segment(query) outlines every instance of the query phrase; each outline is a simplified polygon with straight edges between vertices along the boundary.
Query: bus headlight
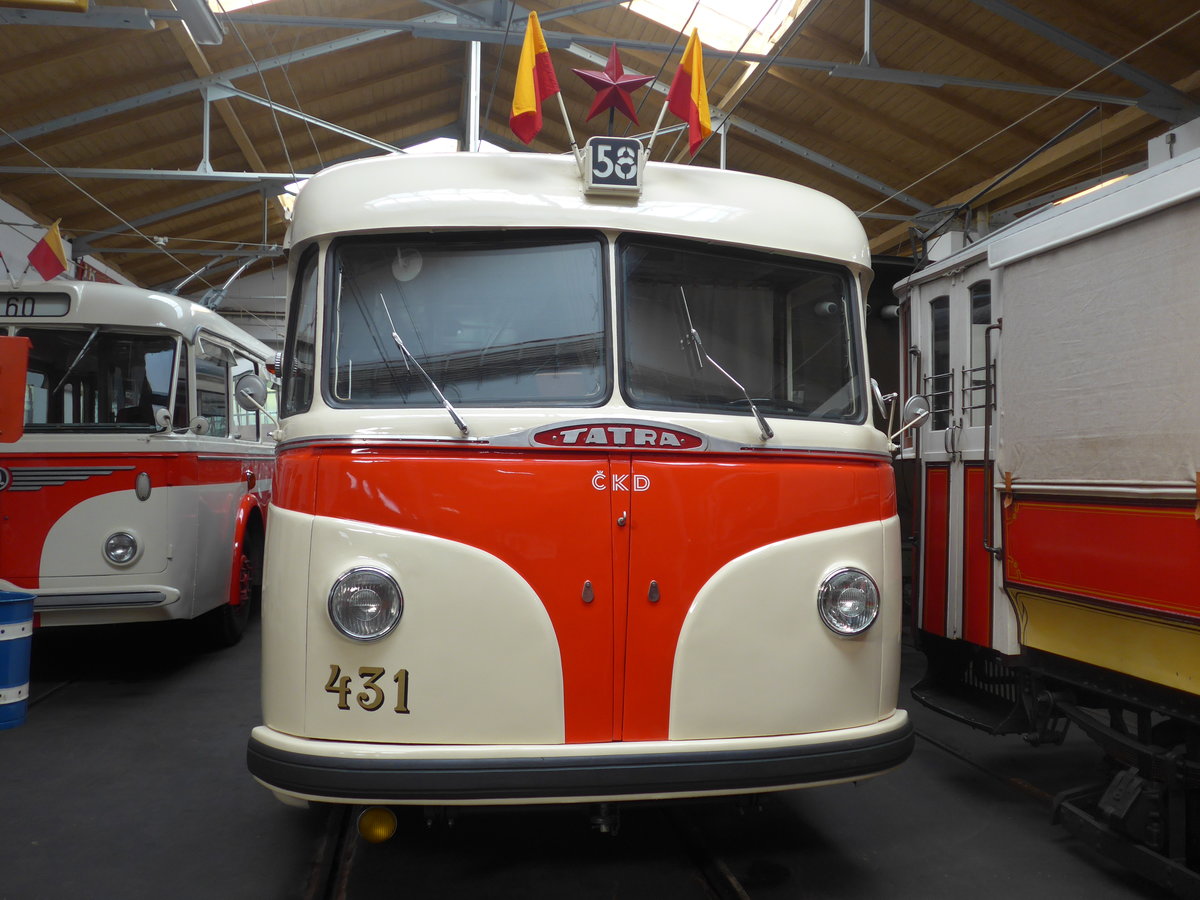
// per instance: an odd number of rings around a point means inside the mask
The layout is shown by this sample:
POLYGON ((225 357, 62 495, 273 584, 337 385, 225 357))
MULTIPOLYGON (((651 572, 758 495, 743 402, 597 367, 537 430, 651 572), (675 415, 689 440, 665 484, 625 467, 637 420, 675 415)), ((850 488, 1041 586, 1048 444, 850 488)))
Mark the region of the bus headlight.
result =
POLYGON ((873 623, 878 613, 880 603, 878 587, 867 573, 855 568, 842 568, 825 577, 818 591, 818 608, 822 621, 836 634, 848 636, 862 633, 873 623))
POLYGON ((342 575, 335 583, 329 594, 328 605, 329 616, 334 625, 341 633, 354 640, 367 641, 382 638, 392 631, 400 620, 403 610, 403 595, 394 579, 384 571, 372 568, 356 568, 342 575))
POLYGON ((107 560, 115 565, 125 566, 131 563, 136 559, 139 549, 137 539, 131 534, 127 532, 116 532, 107 537, 103 546, 103 553, 107 560))

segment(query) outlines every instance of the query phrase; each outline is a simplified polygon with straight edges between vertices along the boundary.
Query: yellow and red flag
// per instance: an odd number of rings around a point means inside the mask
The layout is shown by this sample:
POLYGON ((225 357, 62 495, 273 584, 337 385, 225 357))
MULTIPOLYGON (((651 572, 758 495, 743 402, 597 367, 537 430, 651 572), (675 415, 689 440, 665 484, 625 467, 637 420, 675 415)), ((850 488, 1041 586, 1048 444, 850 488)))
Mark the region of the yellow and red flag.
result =
POLYGON ((539 132, 543 125, 542 101, 560 91, 549 53, 549 49, 542 33, 536 12, 530 12, 518 69, 510 119, 511 130, 527 146, 539 132))
POLYGON ((707 93, 703 69, 702 48, 697 29, 693 30, 685 49, 681 63, 673 78, 667 97, 667 106, 672 113, 687 122, 689 127, 689 146, 692 156, 696 153, 700 145, 712 132, 707 93))
POLYGON ((29 253, 28 261, 44 280, 49 281, 66 270, 68 265, 59 229, 59 220, 56 220, 48 231, 29 253))

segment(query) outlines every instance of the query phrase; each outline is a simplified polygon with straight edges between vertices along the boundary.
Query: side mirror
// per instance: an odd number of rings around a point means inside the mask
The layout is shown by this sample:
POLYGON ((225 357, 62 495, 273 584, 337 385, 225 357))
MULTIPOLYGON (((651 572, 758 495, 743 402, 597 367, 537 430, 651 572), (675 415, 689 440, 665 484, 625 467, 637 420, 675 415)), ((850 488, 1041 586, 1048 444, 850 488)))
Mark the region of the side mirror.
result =
POLYGON ((210 422, 208 418, 201 416, 195 416, 189 422, 188 429, 198 436, 202 436, 208 434, 210 427, 210 422))
POLYGON ((268 395, 268 387, 261 377, 254 373, 249 372, 239 377, 235 385, 235 395, 238 405, 244 410, 261 412, 279 429, 279 421, 264 405, 268 395))
POLYGON ((915 424, 918 420, 922 421, 931 414, 929 399, 922 395, 914 395, 907 400, 903 408, 901 426, 907 426, 915 424))
POLYGON ((267 400, 268 390, 264 380, 256 374, 249 372, 239 377, 235 385, 235 395, 238 405, 243 409, 249 411, 260 411, 267 400))
POLYGON ((913 395, 904 404, 901 415, 901 427, 894 433, 889 436, 889 441, 893 441, 906 431, 923 423, 932 414, 928 398, 922 395, 913 395))
POLYGON ((173 422, 170 410, 164 407, 156 407, 154 414, 154 422, 161 431, 168 431, 172 430, 173 422))

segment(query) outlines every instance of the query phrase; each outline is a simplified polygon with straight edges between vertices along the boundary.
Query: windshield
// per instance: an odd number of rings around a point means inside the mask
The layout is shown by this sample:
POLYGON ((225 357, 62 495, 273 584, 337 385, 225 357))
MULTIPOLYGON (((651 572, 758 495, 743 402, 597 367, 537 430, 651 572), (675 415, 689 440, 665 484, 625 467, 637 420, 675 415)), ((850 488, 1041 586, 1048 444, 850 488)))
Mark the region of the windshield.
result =
POLYGON ((341 241, 335 248, 328 394, 336 405, 431 407, 597 405, 609 394, 602 244, 598 237, 455 235, 431 237, 377 238, 341 241))
POLYGON ((755 408, 764 415, 844 421, 862 420, 862 397, 849 272, 841 268, 772 255, 627 238, 619 243, 620 277, 623 290, 623 391, 631 406, 649 409, 698 410, 752 414, 755 408))
POLYGON ((16 333, 31 340, 25 403, 26 431, 156 430, 154 411, 169 406, 177 343, 173 335, 124 333, 107 330, 102 326, 83 326, 76 328, 21 328, 16 333))

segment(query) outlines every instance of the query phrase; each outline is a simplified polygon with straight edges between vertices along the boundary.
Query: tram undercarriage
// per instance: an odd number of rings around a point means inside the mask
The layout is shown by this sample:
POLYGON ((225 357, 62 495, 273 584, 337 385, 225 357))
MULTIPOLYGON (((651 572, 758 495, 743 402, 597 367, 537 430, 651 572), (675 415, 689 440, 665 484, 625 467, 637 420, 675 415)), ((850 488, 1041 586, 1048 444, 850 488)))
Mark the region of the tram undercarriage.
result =
POLYGON ((994 735, 1020 734, 1033 746, 1061 744, 1073 724, 1098 746, 1102 756, 1092 779, 1055 797, 1052 818, 1095 849, 1183 897, 1200 896, 1200 703, 1159 686, 1029 648, 1013 658, 963 642, 922 634, 922 648, 929 660, 926 675, 912 690, 913 698, 938 712, 994 735))

